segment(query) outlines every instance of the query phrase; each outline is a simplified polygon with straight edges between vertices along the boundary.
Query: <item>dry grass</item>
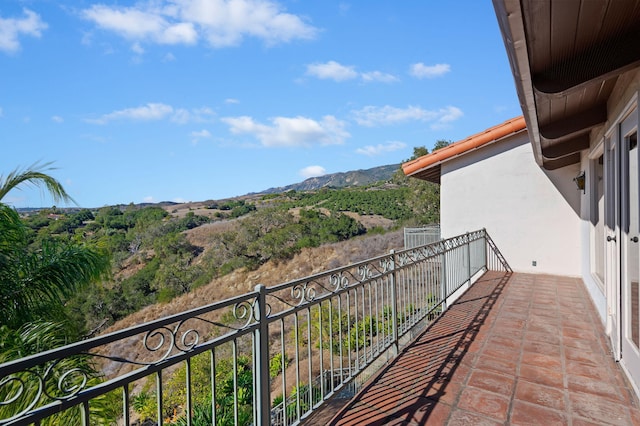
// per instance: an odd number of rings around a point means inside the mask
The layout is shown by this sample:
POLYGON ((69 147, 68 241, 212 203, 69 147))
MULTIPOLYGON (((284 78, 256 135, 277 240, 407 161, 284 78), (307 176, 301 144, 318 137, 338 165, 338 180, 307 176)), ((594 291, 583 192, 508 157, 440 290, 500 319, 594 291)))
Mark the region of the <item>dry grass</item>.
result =
MULTIPOLYGON (((257 284, 272 286, 318 273, 387 253, 390 249, 399 248, 402 244, 402 231, 395 231, 382 235, 366 236, 349 240, 344 242, 324 245, 320 247, 304 249, 291 260, 284 262, 268 262, 256 270, 250 271, 243 269, 235 271, 187 294, 178 297, 168 303, 148 306, 116 323, 103 332, 104 334, 127 328, 163 317, 179 313, 234 296, 253 291, 257 284)), ((100 352, 139 361, 149 361, 153 359, 154 354, 145 349, 142 343, 142 335, 112 343, 100 352)), ((116 376, 132 370, 131 366, 119 363, 108 362, 103 365, 104 372, 110 377, 116 376)), ((188 328, 193 327, 203 337, 211 337, 212 326, 202 321, 192 320, 188 328)), ((205 242, 207 232, 220 232, 215 223, 209 230, 200 230, 201 235, 189 237, 205 242)), ((210 315, 207 319, 219 322, 224 312, 218 312, 210 315)))

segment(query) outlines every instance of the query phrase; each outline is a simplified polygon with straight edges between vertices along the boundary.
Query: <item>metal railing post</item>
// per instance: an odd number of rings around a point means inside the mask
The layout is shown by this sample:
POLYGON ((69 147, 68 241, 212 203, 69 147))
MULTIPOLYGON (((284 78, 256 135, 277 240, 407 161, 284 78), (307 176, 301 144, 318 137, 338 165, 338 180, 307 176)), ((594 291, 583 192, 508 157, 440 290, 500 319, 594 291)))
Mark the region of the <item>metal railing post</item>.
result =
POLYGON ((468 277, 469 287, 471 284, 471 243, 469 237, 469 233, 467 232, 466 236, 467 252, 468 273, 468 277))
POLYGON ((483 228, 482 231, 484 244, 482 245, 484 252, 484 266, 486 271, 490 270, 489 269, 488 256, 489 249, 487 248, 488 244, 486 228, 483 228))
POLYGON ((396 257, 395 250, 391 250, 390 253, 391 256, 390 267, 391 274, 389 276, 391 281, 392 313, 392 337, 393 341, 392 345, 394 356, 399 353, 399 347, 398 343, 399 341, 398 318, 397 282, 396 257))
POLYGON ((447 289, 447 279, 446 256, 446 246, 442 252, 441 273, 441 291, 442 309, 443 313, 447 308, 447 304, 446 300, 447 294, 446 287, 447 289))
POLYGON ((270 423, 270 392, 269 359, 268 324, 266 318, 267 314, 266 293, 266 287, 260 284, 255 287, 257 295, 256 302, 254 306, 254 317, 259 325, 254 332, 253 348, 254 360, 254 396, 257 406, 255 410, 256 418, 254 422, 255 425, 268 426, 270 423))

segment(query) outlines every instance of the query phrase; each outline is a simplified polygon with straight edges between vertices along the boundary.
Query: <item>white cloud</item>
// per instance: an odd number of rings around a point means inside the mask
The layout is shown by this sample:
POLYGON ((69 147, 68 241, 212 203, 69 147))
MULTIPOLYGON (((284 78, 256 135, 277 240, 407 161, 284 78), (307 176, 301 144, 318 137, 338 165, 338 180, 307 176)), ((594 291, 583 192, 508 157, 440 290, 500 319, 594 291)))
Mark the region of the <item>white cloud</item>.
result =
POLYGON ((460 118, 464 115, 462 111, 458 107, 449 106, 445 108, 438 111, 442 114, 437 121, 444 123, 448 123, 456 120, 460 118))
POLYGON ((146 41, 169 45, 180 44, 193 44, 197 41, 198 36, 192 23, 177 22, 171 22, 161 13, 161 9, 150 8, 144 9, 137 9, 133 7, 112 7, 97 4, 81 12, 84 18, 93 22, 102 29, 112 31, 125 38, 134 41, 146 41))
POLYGON ((147 196, 143 198, 143 202, 146 203, 151 203, 155 202, 154 197, 152 196, 147 196))
POLYGON ((200 138, 207 138, 211 137, 211 133, 208 130, 204 129, 200 131, 195 131, 191 132, 191 136, 193 137, 200 138))
POLYGON ((324 167, 317 165, 313 165, 304 168, 299 171, 299 173, 302 177, 306 179, 308 178, 321 176, 326 174, 326 170, 324 167))
POLYGON ((406 144, 402 142, 398 141, 391 141, 384 144, 372 145, 368 145, 364 147, 356 149, 356 153, 369 156, 375 156, 383 154, 383 153, 396 151, 405 148, 406 144))
POLYGON ((143 106, 132 108, 128 108, 116 111, 103 115, 99 118, 95 119, 88 119, 85 121, 95 124, 106 124, 109 122, 122 119, 136 121, 148 121, 161 120, 167 117, 174 112, 174 109, 168 105, 160 103, 149 103, 143 106))
POLYGON ((0 106, 0 117, 1 119, 4 115, 3 110, 0 106))
POLYGON ((255 136, 265 147, 290 146, 310 146, 314 144, 326 145, 337 144, 342 144, 346 138, 350 137, 349 133, 344 130, 346 123, 331 116, 326 116, 319 121, 300 116, 291 118, 287 117, 276 117, 271 120, 272 124, 268 125, 259 123, 247 116, 222 118, 221 120, 230 126, 230 131, 235 134, 249 134, 255 136))
POLYGON ((10 52, 14 52, 20 49, 20 45, 19 36, 26 35, 40 38, 42 31, 49 27, 36 13, 27 9, 23 9, 24 18, 0 18, 0 51, 10 52))
POLYGON ((420 79, 425 78, 432 78, 439 77, 449 72, 450 72, 450 64, 439 64, 428 66, 422 63, 417 63, 410 66, 410 74, 415 77, 420 79))
POLYGON ((208 130, 204 129, 203 130, 197 131, 192 131, 191 133, 192 143, 196 144, 202 139, 206 139, 211 138, 211 134, 208 130))
POLYGON ((176 203, 186 203, 190 201, 181 197, 177 197, 172 200, 172 201, 176 203))
POLYGON ((166 62, 172 62, 176 60, 176 58, 173 54, 169 52, 163 57, 163 61, 166 62))
POLYGON ((169 119, 173 122, 180 124, 184 124, 192 122, 205 122, 209 121, 215 116, 215 112, 207 107, 192 109, 177 108, 161 103, 147 103, 147 105, 119 110, 100 116, 99 118, 87 119, 84 121, 94 124, 106 124, 110 122, 119 120, 142 121, 156 121, 165 119, 169 119))
POLYGON ((55 122, 56 123, 60 123, 64 122, 64 120, 61 116, 55 115, 51 117, 51 120, 55 122))
POLYGON ((398 81, 399 79, 391 74, 383 73, 379 71, 375 71, 371 72, 362 73, 361 76, 362 80, 366 82, 377 82, 390 83, 398 81))
POLYGON ((262 39, 268 46, 297 39, 313 39, 319 30, 306 23, 301 17, 285 12, 281 6, 270 0, 157 0, 152 2, 139 3, 131 7, 121 7, 98 4, 82 11, 82 16, 104 30, 110 31, 129 40, 171 45, 180 44, 194 44, 202 39, 215 48, 232 46, 240 44, 246 36, 262 39))
POLYGON ((238 104, 241 102, 237 99, 232 98, 228 98, 223 101, 227 104, 238 104))
POLYGON ((362 126, 372 127, 384 125, 390 125, 410 121, 415 121, 432 122, 436 124, 448 123, 454 121, 463 115, 462 111, 457 107, 449 106, 436 110, 426 110, 420 107, 414 106, 409 106, 406 108, 398 108, 387 105, 383 107, 367 106, 359 110, 352 111, 355 121, 362 126))
POLYGON ((342 81, 357 78, 359 74, 355 71, 353 66, 344 66, 334 61, 330 61, 324 64, 320 63, 307 65, 307 74, 322 79, 331 79, 337 81, 342 81))
POLYGON ((329 61, 325 63, 316 63, 307 65, 306 74, 321 79, 328 79, 340 82, 359 78, 365 82, 378 82, 389 83, 398 81, 398 78, 390 74, 379 71, 364 72, 362 73, 357 72, 354 66, 343 65, 335 61, 329 61))
POLYGON ((171 121, 179 124, 194 123, 199 123, 208 122, 212 120, 216 114, 211 108, 205 107, 188 110, 183 108, 177 109, 171 118, 171 121))
POLYGON ((131 50, 135 53, 139 55, 140 55, 144 54, 145 50, 144 49, 140 44, 141 43, 136 42, 131 46, 131 50))

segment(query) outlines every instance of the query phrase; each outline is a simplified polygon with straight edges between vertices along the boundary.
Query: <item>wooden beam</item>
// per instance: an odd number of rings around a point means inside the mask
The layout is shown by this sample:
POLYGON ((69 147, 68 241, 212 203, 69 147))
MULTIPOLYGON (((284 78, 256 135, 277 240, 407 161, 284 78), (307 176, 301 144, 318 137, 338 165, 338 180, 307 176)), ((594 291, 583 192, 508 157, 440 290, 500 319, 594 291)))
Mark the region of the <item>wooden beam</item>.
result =
POLYGON ((543 156, 547 159, 554 160, 589 148, 590 142, 589 133, 584 133, 573 138, 547 146, 543 146, 542 149, 543 156))
POLYGON ((607 119, 607 111, 606 104, 602 104, 590 109, 541 126, 540 127, 540 133, 543 138, 549 140, 555 140, 565 138, 572 138, 577 135, 585 132, 605 123, 607 119))
POLYGON ((572 164, 579 163, 581 159, 580 153, 579 152, 563 157, 556 159, 543 159, 543 168, 547 170, 553 170, 561 168, 572 164))
POLYGON ((571 90, 593 82, 602 81, 619 75, 640 65, 640 31, 637 30, 617 38, 603 41, 594 45, 589 49, 570 57, 543 70, 534 74, 532 78, 534 88, 541 93, 562 95, 571 90))

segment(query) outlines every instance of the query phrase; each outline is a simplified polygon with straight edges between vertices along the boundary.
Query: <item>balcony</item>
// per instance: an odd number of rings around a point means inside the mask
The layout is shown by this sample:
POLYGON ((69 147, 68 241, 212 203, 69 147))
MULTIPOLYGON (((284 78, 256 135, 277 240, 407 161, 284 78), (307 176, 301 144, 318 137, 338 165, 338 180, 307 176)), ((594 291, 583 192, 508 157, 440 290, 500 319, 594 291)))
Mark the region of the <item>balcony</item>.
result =
POLYGON ((316 415, 315 424, 350 425, 372 425, 393 424, 418 425, 471 424, 475 425, 522 424, 565 424, 640 425, 640 414, 638 400, 612 356, 608 339, 581 280, 576 278, 541 275, 488 272, 477 282, 428 329, 369 381, 353 399, 342 404, 335 403, 316 415))
POLYGON ((608 340, 579 279, 513 273, 484 229, 423 246, 401 250, 341 268, 272 287, 257 286, 255 291, 193 310, 0 365, 0 425, 37 424, 109 424, 174 424, 178 425, 231 424, 469 424, 540 423, 579 424, 640 424, 637 400, 609 353, 608 340), (104 373, 104 377, 94 378, 89 370, 67 367, 75 358, 104 373))

